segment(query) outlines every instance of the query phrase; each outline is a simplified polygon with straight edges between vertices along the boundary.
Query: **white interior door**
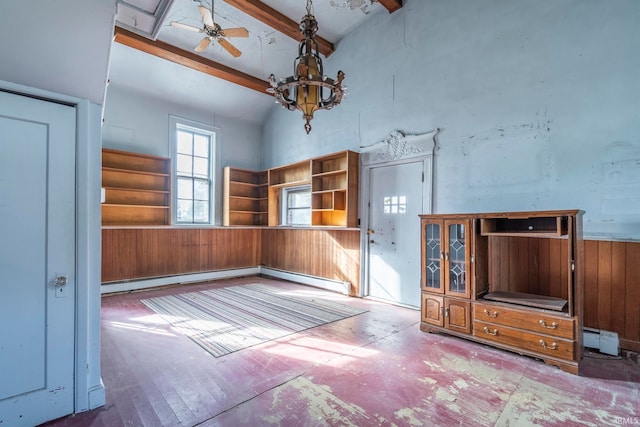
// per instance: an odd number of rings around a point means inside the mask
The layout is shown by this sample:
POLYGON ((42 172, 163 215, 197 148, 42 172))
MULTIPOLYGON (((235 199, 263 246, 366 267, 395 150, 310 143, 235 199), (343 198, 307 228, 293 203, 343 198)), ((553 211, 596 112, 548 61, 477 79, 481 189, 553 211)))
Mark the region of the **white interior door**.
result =
POLYGON ((368 249, 369 259, 369 295, 384 300, 414 307, 420 307, 420 231, 418 214, 422 213, 423 199, 423 178, 424 162, 415 162, 370 168, 370 192, 368 249))
POLYGON ((30 426, 71 413, 74 409, 75 235, 75 108, 8 93, 0 92, 0 291, 0 414, 0 426, 30 426))

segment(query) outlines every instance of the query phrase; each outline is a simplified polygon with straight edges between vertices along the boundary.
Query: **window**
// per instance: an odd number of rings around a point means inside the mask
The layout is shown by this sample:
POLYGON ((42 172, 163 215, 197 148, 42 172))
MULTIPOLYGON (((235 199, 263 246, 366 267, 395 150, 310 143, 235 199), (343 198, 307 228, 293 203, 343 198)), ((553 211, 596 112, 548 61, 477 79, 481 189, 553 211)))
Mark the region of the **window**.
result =
POLYGON ((309 185, 305 186, 303 186, 284 188, 282 191, 282 206, 281 221, 282 225, 311 225, 311 189, 309 185))
POLYGON ((216 135, 214 130, 197 127, 192 124, 185 124, 172 117, 172 125, 175 141, 174 145, 175 181, 175 222, 182 224, 211 224, 212 209, 213 169, 213 157, 216 135))
POLYGON ((405 214, 407 210, 407 201, 406 196, 385 196, 383 199, 383 210, 385 214, 405 214))

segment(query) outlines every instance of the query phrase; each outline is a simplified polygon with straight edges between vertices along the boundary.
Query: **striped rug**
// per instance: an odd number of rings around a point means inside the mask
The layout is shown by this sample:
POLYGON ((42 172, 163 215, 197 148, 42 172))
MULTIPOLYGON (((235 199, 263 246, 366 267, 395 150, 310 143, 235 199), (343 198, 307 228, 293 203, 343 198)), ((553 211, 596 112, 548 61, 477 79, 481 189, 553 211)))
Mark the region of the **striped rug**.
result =
POLYGON ((176 330, 187 336, 215 357, 219 357, 245 348, 301 331, 363 313, 368 311, 332 301, 341 297, 333 293, 314 289, 289 290, 264 284, 249 284, 145 299, 141 302, 160 315, 176 330))

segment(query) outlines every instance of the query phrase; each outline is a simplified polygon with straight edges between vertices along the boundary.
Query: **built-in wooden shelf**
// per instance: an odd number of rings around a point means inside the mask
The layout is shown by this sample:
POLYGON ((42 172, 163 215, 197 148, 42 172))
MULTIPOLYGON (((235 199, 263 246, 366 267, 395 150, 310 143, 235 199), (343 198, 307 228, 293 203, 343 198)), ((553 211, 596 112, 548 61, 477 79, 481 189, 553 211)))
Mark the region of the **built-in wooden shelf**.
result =
POLYGON ((358 227, 358 222, 357 214, 358 210, 358 170, 359 162, 358 153, 351 151, 345 151, 311 159, 312 201, 312 226, 329 226, 358 227))
POLYGON ((259 172, 250 170, 228 167, 224 167, 223 194, 223 225, 246 226, 267 225, 268 216, 268 200, 267 196, 268 182, 268 174, 264 171, 259 172))
POLYGON ((102 225, 168 225, 170 221, 170 158, 104 148, 102 152, 102 186, 105 191, 105 200, 102 206, 102 225))
POLYGON ((311 226, 320 226, 358 228, 358 154, 352 151, 344 151, 262 171, 255 171, 226 167, 224 174, 224 204, 223 225, 262 225, 277 226, 281 224, 280 213, 282 189, 307 185, 311 185, 311 226))

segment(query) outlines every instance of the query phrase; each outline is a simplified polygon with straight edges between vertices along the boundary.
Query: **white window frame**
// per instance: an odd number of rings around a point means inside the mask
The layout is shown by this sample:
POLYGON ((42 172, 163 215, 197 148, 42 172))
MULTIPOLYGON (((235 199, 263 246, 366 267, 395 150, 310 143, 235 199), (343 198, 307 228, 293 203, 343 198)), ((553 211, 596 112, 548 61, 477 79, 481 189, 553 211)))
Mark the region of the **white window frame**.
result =
POLYGON ((281 203, 280 222, 282 226, 302 227, 306 227, 311 226, 311 212, 312 206, 311 198, 310 196, 309 212, 310 210, 309 220, 309 224, 288 223, 288 213, 289 209, 288 202, 288 197, 289 193, 293 192, 297 192, 308 191, 311 196, 311 184, 297 186, 285 187, 281 191, 281 203))
POLYGON ((217 206, 220 206, 220 192, 216 191, 217 185, 221 178, 219 176, 221 169, 219 166, 220 157, 219 153, 220 141, 220 129, 204 123, 169 115, 170 151, 172 162, 171 219, 172 225, 192 227, 204 226, 216 224, 220 223, 217 206), (204 134, 210 136, 209 158, 209 181, 210 185, 209 204, 209 223, 177 222, 177 185, 178 181, 177 166, 177 131, 181 129, 204 134))

